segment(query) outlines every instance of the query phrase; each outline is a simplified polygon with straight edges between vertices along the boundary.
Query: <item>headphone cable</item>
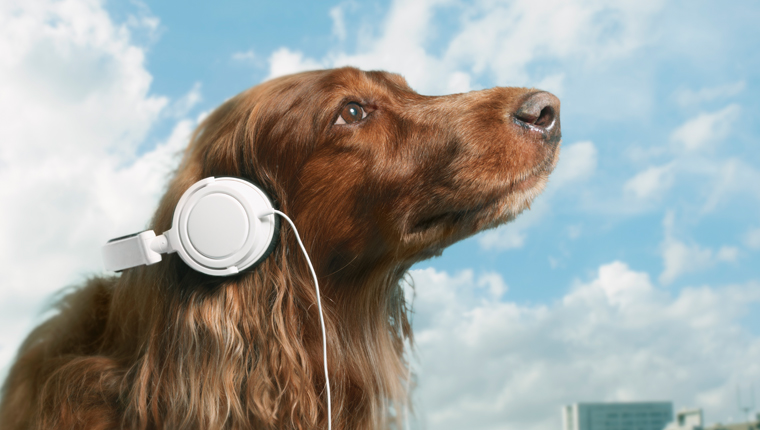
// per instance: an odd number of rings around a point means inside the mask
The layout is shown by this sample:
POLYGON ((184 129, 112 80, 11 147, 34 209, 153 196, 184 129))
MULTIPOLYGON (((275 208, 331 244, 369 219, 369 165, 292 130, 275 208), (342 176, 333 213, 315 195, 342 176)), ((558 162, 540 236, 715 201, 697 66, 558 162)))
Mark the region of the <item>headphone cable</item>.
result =
POLYGON ((272 210, 272 212, 281 216, 288 222, 295 233, 296 238, 311 271, 316 289, 316 294, 320 320, 323 344, 323 357, 326 389, 327 395, 328 430, 331 430, 331 399, 327 360, 327 354, 326 333, 319 288, 318 281, 315 271, 303 244, 297 229, 292 220, 282 212, 277 210, 272 210))

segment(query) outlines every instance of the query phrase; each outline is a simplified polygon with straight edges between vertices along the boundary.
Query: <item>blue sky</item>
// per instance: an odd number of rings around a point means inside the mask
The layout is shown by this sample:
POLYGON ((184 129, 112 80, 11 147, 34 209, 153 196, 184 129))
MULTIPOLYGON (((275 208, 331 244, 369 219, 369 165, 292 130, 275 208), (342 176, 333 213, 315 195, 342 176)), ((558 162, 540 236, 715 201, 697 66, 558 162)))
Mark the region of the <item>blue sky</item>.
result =
POLYGON ((0 194, 7 204, 0 214, 0 286, 0 320, 9 330, 0 337, 0 369, 6 369, 22 336, 43 317, 42 306, 55 291, 101 270, 97 248, 105 239, 144 228, 178 152, 200 116, 238 92, 274 76, 306 69, 349 65, 400 72, 421 93, 440 94, 500 86, 533 86, 554 92, 562 101, 563 153, 545 193, 515 222, 456 244, 437 258, 415 266, 417 350, 416 428, 557 429, 561 404, 577 401, 673 400, 676 407, 704 407, 708 422, 737 420, 736 387, 760 386, 760 100, 759 5, 750 1, 721 2, 650 0, 485 1, 333 2, 201 2, 195 1, 101 2, 93 0, 5 2, 0 6, 0 110, 6 118, 0 133, 0 194))

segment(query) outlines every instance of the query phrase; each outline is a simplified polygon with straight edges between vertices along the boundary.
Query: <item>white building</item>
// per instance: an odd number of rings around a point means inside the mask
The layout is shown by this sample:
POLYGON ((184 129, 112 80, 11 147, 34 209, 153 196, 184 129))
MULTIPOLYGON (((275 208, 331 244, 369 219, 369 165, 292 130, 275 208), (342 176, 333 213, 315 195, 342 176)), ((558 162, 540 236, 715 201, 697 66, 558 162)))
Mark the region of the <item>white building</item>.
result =
POLYGON ((702 430, 704 425, 703 422, 703 416, 702 409, 699 408, 695 409, 683 409, 677 412, 675 421, 669 424, 664 430, 702 430))
POLYGON ((704 430, 760 430, 760 414, 756 414, 755 420, 746 422, 727 424, 720 424, 720 423, 709 426, 704 427, 704 430))
POLYGON ((563 430, 662 430, 673 421, 673 409, 672 402, 628 402, 624 403, 578 403, 562 407, 563 430))

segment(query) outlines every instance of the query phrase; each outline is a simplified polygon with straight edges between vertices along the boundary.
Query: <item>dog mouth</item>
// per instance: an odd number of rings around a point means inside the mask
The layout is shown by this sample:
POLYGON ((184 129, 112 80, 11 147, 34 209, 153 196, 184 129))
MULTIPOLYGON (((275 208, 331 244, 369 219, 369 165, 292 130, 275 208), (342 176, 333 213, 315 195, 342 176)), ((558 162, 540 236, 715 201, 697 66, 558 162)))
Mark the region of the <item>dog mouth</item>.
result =
MULTIPOLYGON (((410 227, 409 233, 419 233, 443 227, 455 229, 459 226, 469 223, 473 223, 476 231, 481 229, 476 226, 483 224, 478 218, 499 218, 505 207, 511 206, 513 200, 526 200, 520 196, 534 194, 530 191, 539 186, 542 179, 541 173, 533 173, 520 178, 510 183, 502 192, 480 204, 468 208, 439 211, 422 217, 410 227)), ((508 209, 507 212, 518 211, 508 209)), ((525 202, 529 208, 530 202, 525 202)))
POLYGON ((407 230, 407 234, 420 238, 427 237, 423 241, 432 240, 430 255, 439 255, 445 247, 455 242, 484 230, 497 227, 514 219, 526 209, 530 209, 532 202, 543 190, 559 159, 559 142, 557 145, 529 170, 523 172, 482 199, 480 203, 467 207, 451 205, 447 208, 424 212, 407 230))

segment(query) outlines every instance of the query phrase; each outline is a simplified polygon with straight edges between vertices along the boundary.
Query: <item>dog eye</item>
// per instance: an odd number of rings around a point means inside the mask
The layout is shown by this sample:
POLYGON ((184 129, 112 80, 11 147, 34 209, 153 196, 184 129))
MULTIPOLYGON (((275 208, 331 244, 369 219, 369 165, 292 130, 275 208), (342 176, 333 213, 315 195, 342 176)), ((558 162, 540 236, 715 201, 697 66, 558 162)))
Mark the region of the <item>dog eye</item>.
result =
POLYGON ((346 105, 342 110, 340 115, 334 124, 350 124, 355 123, 365 118, 367 114, 360 104, 352 102, 346 105))

